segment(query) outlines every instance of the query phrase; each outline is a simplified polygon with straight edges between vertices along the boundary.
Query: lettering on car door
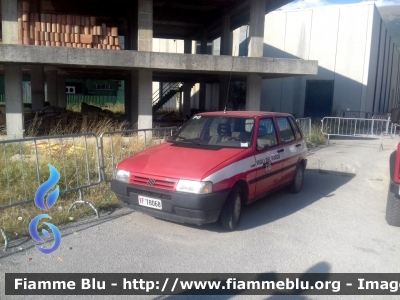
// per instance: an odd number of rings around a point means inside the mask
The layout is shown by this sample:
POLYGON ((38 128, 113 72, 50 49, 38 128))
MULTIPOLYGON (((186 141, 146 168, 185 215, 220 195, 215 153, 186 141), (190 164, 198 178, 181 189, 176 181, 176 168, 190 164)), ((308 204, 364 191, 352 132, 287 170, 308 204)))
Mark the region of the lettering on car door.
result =
POLYGON ((278 139, 274 123, 272 118, 266 118, 259 121, 258 130, 256 131, 257 135, 256 156, 255 154, 257 172, 256 173, 256 195, 259 195, 280 185, 281 179, 282 159, 281 154, 276 151, 279 149, 278 139))

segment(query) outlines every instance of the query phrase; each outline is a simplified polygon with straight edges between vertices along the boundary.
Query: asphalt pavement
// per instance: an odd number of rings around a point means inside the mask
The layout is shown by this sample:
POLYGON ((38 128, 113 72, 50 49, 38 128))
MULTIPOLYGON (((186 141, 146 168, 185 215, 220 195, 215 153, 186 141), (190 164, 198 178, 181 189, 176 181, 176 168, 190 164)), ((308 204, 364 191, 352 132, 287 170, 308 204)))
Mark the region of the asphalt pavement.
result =
MULTIPOLYGON (((218 223, 199 227, 160 220, 124 208, 101 215, 100 219, 89 218, 61 229, 62 239, 61 247, 53 254, 45 255, 36 250, 31 238, 27 238, 12 242, 8 251, 0 254, 0 299, 156 299, 200 299, 206 297, 170 296, 161 297, 151 296, 133 297, 121 296, 6 296, 4 289, 4 273, 103 273, 224 273, 304 273, 308 272, 325 273, 398 273, 400 269, 400 228, 388 226, 385 220, 386 199, 389 180, 389 156, 399 141, 398 137, 394 139, 384 138, 382 148, 380 139, 333 139, 330 146, 310 151, 303 189, 301 193, 293 195, 284 190, 278 191, 259 201, 244 208, 241 224, 236 232, 225 232, 218 223)), ((376 296, 303 296, 255 296, 250 298, 259 299, 377 299, 376 296)), ((207 297, 211 299, 247 299, 251 297, 237 295, 231 296, 207 297)))

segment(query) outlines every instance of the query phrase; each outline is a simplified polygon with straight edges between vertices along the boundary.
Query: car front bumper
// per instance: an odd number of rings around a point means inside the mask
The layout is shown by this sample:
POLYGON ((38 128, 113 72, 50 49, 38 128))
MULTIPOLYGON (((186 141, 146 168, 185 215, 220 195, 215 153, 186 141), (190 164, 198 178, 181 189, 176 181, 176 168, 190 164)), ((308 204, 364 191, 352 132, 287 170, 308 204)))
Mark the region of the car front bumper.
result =
POLYGON ((111 183, 111 189, 117 196, 122 206, 127 206, 137 211, 157 218, 184 223, 195 224, 200 225, 217 221, 221 211, 230 190, 228 190, 202 195, 168 191, 130 184, 114 180, 111 183), (139 205, 138 200, 139 195, 153 198, 161 200, 162 204, 162 210, 147 207, 139 205))

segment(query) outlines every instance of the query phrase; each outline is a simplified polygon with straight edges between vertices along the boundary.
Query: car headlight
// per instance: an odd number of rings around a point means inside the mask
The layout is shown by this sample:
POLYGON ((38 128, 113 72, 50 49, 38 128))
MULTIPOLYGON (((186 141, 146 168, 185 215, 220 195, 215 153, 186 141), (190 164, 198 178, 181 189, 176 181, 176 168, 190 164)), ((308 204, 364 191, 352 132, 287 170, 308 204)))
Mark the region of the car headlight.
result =
POLYGON ((123 182, 129 182, 130 174, 130 172, 129 171, 121 170, 117 170, 115 174, 115 179, 123 182))
POLYGON ((212 182, 193 181, 189 180, 179 180, 179 181, 176 187, 176 191, 191 193, 198 194, 205 194, 212 193, 212 182))

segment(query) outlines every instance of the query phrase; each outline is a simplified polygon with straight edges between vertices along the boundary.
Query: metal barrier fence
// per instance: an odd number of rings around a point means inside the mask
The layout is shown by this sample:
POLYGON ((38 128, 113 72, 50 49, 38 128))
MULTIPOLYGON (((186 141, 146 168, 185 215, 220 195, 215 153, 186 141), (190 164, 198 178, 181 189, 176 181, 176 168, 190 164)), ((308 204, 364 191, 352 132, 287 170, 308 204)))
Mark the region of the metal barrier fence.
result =
POLYGON ((102 106, 112 105, 118 103, 123 103, 123 99, 117 96, 107 96, 85 95, 67 95, 67 104, 70 105, 79 105, 83 102, 93 105, 102 106))
POLYGON ((113 177, 113 173, 116 168, 116 164, 121 161, 147 148, 161 143, 168 137, 173 135, 178 129, 178 127, 168 127, 164 128, 160 128, 140 130, 117 131, 109 132, 105 132, 100 135, 101 170, 102 180, 109 183, 113 177))
MULTIPOLYGON (((38 187, 49 178, 50 170, 49 172, 48 163, 52 165, 60 172, 61 178, 58 183, 60 194, 75 191, 79 191, 79 200, 74 202, 69 208, 68 213, 76 204, 87 204, 96 212, 97 218, 99 215, 95 207, 89 202, 83 199, 82 189, 91 187, 100 184, 101 178, 98 150, 98 143, 96 135, 89 133, 66 135, 10 140, 0 141, 0 169, 2 174, 0 178, 0 211, 9 208, 33 202, 38 187)), ((8 242, 4 230, 0 228, 5 241, 5 250, 7 247, 8 242)))
POLYGON ((296 121, 301 129, 303 133, 304 137, 308 137, 311 136, 311 118, 307 117, 308 118, 300 118, 296 119, 296 121))
POLYGON ((391 114, 389 113, 383 113, 381 114, 376 114, 371 118, 374 119, 385 120, 389 120, 391 116, 391 114))
POLYGON ((366 119, 371 118, 372 114, 371 112, 359 111, 352 111, 342 110, 341 113, 341 117, 344 118, 364 118, 366 119))
POLYGON ((326 117, 321 120, 322 125, 321 130, 323 134, 328 136, 328 144, 330 136, 342 136, 365 137, 374 137, 387 135, 391 135, 390 123, 390 119, 368 119, 350 118, 330 117, 326 117))
MULTIPOLYGON (((98 212, 92 203, 83 199, 83 194, 82 190, 111 180, 117 163, 149 147, 162 143, 167 137, 171 136, 179 129, 176 127, 151 129, 107 132, 101 134, 99 138, 93 133, 42 137, 0 141, 0 152, 3 157, 0 161, 0 169, 2 173, 0 180, 0 210, 33 202, 38 187, 49 178, 49 172, 48 164, 54 166, 60 173, 62 179, 57 183, 61 194, 75 191, 79 191, 79 200, 74 202, 68 209, 68 214, 72 207, 78 204, 88 204, 96 213, 99 218, 98 212)), ((0 226, 0 232, 4 238, 6 251, 8 244, 8 240, 4 230, 0 226)))

